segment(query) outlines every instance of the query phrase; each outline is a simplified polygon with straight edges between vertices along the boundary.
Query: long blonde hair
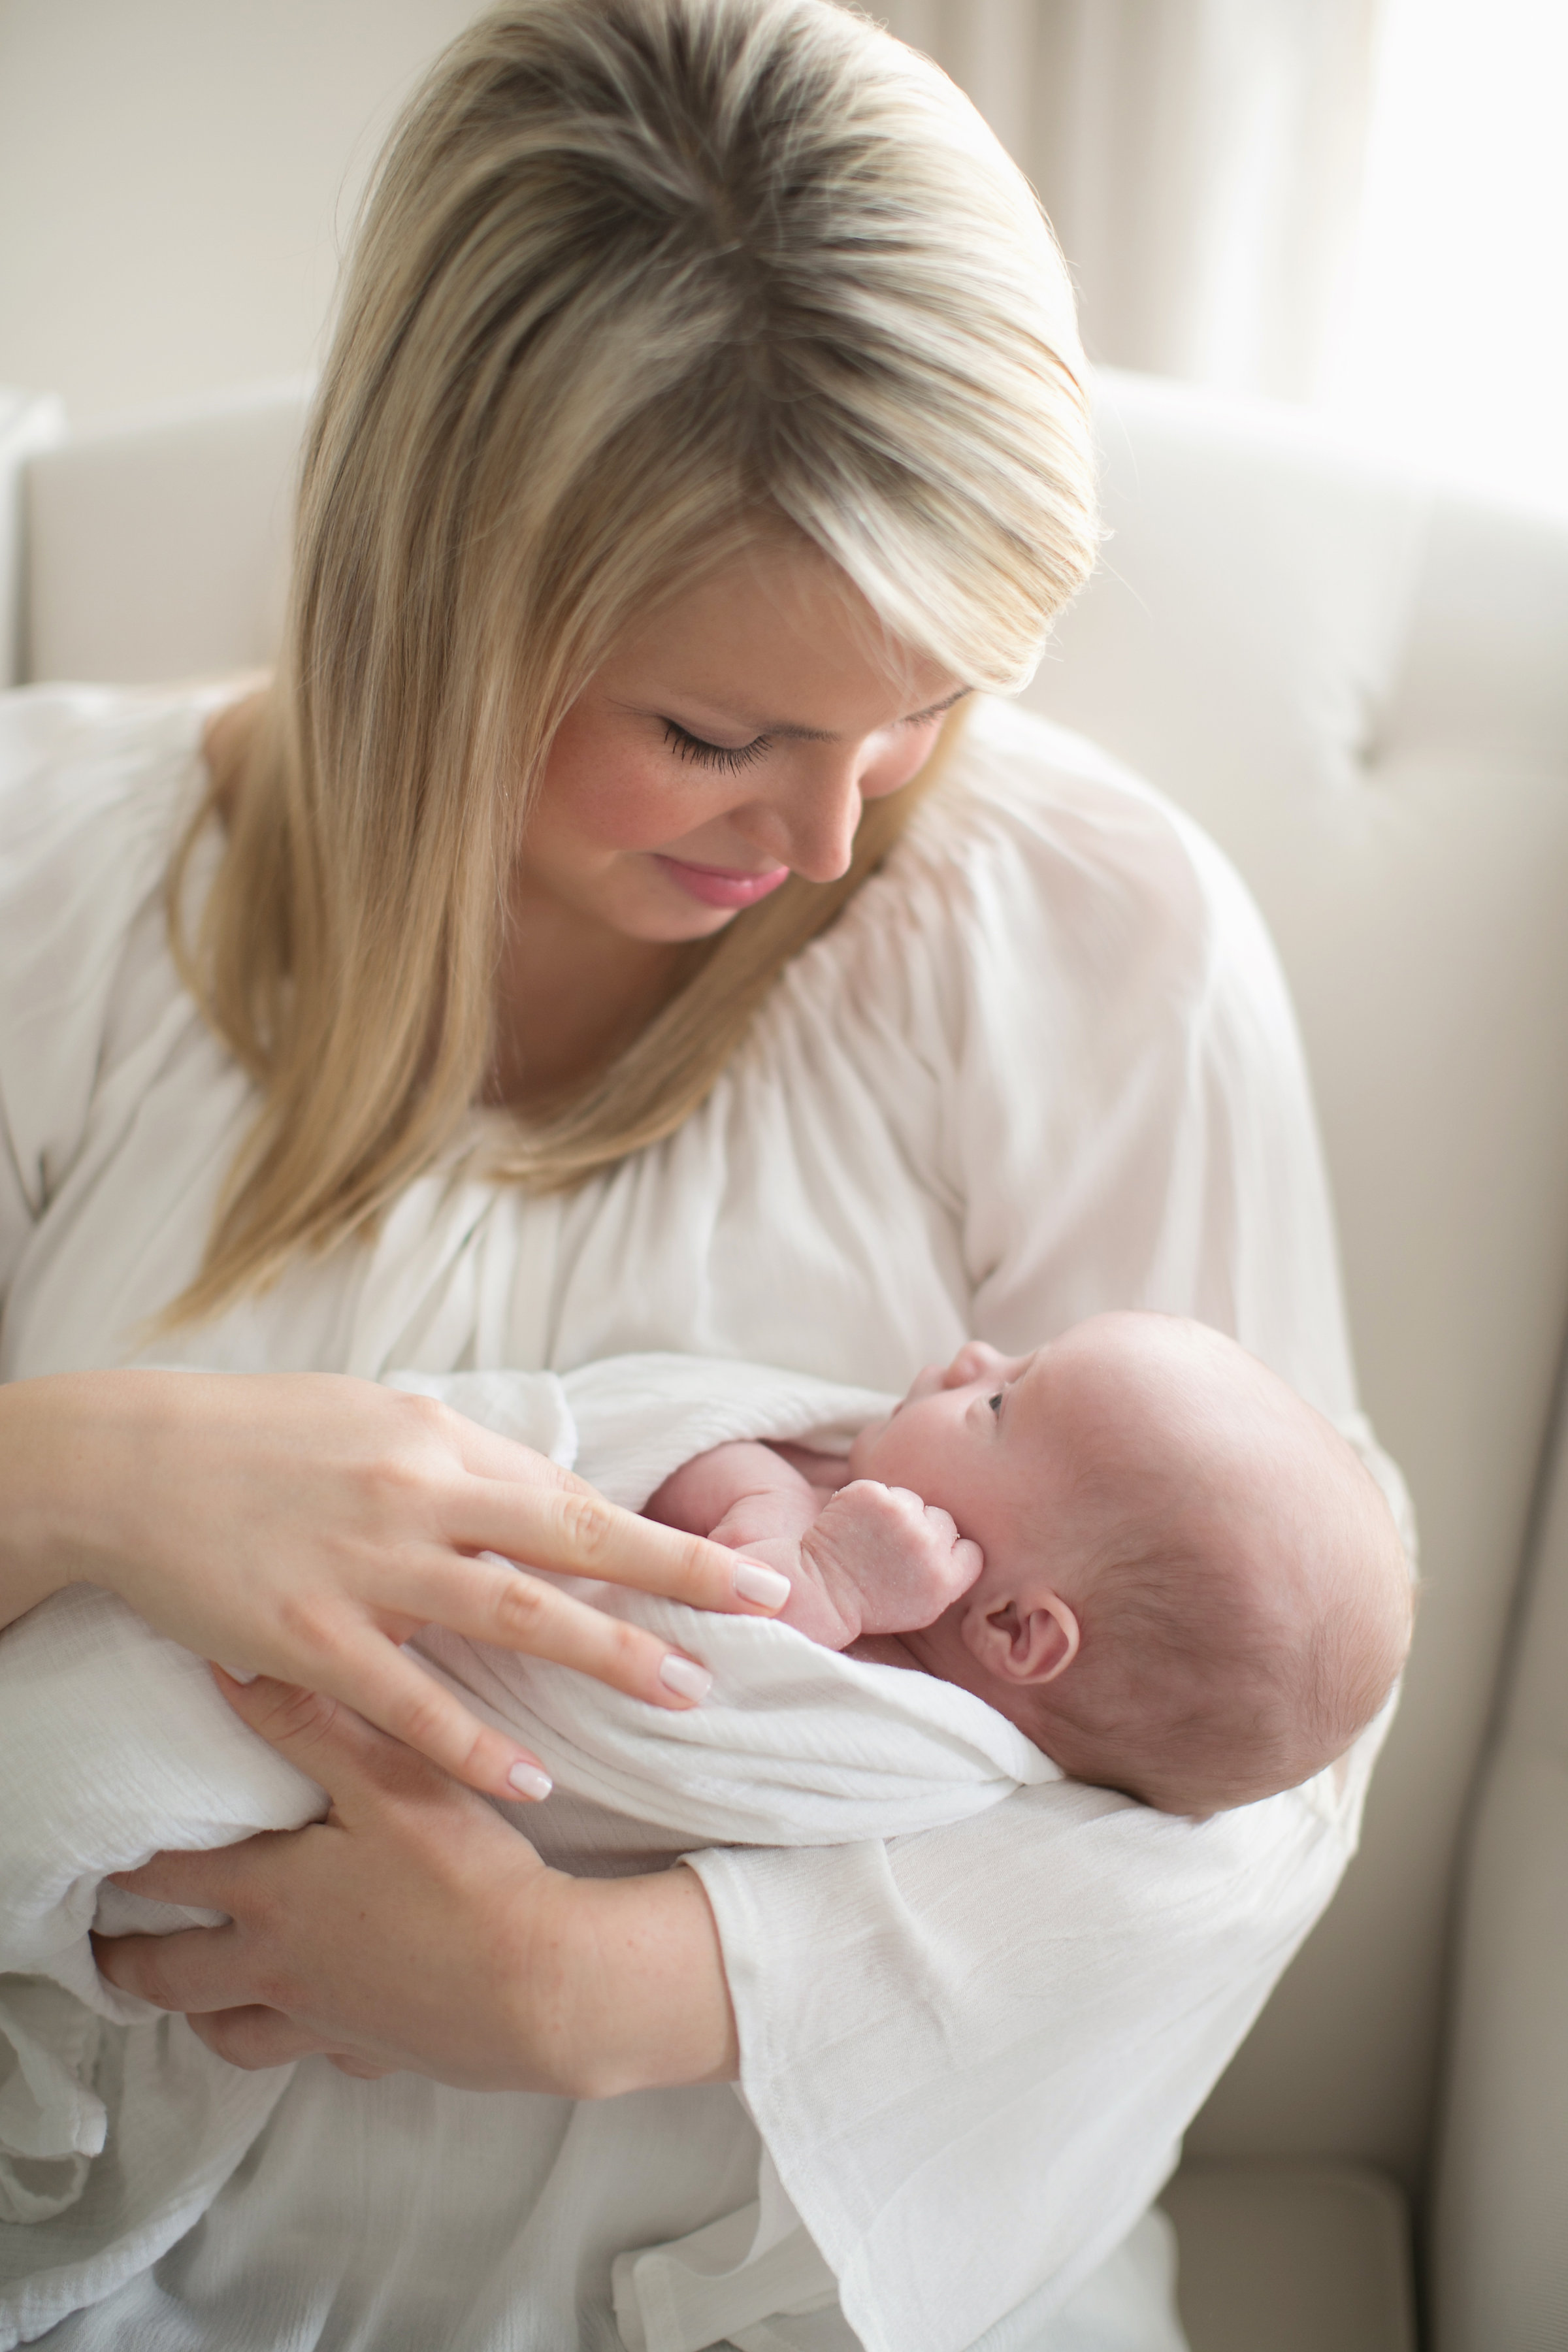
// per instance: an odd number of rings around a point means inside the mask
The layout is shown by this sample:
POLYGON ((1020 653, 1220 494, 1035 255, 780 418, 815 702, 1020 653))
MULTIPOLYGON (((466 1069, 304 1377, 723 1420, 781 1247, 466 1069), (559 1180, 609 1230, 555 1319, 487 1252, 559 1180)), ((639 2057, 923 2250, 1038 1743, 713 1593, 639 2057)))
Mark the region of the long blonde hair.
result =
MULTIPOLYGON (((281 660, 231 806, 211 795, 177 859, 170 891, 175 951, 208 1019, 263 1088, 263 1111, 223 1197, 202 1273, 170 1314, 203 1317, 359 1230, 460 1137, 484 1082, 510 877, 536 783, 560 719, 626 625, 771 530, 803 535, 843 569, 890 635, 976 687, 1016 687, 1094 556, 1092 468, 1069 291, 1053 237, 1025 183, 968 104, 936 68, 832 0, 516 0, 480 19, 442 56, 391 139, 363 215, 302 460, 289 614, 281 660), (214 821, 227 828, 193 938, 180 918, 192 851, 214 821)), ((797 878, 731 925, 635 1043, 567 1099, 490 1145, 499 1177, 561 1189, 673 1130, 708 1094, 774 978, 883 857, 941 759, 911 785, 867 809, 848 874, 825 887, 797 878)))

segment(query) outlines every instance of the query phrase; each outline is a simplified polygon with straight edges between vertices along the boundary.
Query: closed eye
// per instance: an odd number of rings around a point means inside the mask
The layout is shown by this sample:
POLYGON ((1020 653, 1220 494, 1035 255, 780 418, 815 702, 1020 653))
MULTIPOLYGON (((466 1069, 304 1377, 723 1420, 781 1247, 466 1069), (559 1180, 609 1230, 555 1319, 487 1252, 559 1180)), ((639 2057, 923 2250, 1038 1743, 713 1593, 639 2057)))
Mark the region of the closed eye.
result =
POLYGON ((773 740, 764 733, 741 748, 720 746, 700 738, 668 717, 662 720, 666 742, 684 761, 732 772, 747 767, 765 755, 773 740))

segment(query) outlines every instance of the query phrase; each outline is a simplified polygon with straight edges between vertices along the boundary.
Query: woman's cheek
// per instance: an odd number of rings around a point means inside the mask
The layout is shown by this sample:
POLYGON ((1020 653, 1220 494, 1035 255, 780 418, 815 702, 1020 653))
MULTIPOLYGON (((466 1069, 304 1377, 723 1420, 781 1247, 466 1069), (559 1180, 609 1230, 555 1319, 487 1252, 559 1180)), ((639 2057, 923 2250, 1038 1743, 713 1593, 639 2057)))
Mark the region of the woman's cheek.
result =
POLYGON ((904 730, 875 756, 861 776, 859 789, 863 801, 883 797, 910 782, 924 765, 934 748, 940 728, 940 721, 915 730, 904 730))
POLYGON ((659 848, 699 828, 713 813, 714 793, 669 774, 668 762, 628 761, 624 755, 611 767, 575 763, 547 795, 554 824, 568 828, 596 851, 636 852, 659 848))

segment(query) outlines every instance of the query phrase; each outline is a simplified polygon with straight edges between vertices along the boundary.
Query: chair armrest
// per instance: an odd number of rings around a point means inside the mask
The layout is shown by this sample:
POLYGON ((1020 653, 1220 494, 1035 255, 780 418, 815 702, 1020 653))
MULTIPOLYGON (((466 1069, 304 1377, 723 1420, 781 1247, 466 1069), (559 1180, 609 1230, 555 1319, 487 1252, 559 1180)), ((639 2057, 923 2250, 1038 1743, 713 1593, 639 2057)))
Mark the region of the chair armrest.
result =
POLYGON ((0 387, 0 687, 14 685, 26 674, 26 650, 23 641, 24 528, 23 473, 29 457, 66 437, 66 419, 63 404, 58 398, 0 387))

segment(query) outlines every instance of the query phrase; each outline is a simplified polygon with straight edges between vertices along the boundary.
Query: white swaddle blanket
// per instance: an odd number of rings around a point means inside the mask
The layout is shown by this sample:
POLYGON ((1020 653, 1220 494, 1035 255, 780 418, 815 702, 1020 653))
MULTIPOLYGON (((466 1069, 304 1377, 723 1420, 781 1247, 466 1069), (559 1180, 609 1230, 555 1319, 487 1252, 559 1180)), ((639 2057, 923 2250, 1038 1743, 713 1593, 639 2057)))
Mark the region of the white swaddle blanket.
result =
MULTIPOLYGON (((0 2343, 25 2340, 142 2269, 195 2222, 265 2126, 291 2070, 244 2074, 210 2054, 184 2025, 113 1990, 93 1969, 89 1930, 164 1929, 201 1917, 100 1886, 107 1872, 132 1867, 161 1848, 210 1849, 266 1829, 294 1829, 321 1812, 323 1793, 231 1715, 200 1661, 156 1633, 109 1593, 73 1586, 0 1636, 0 1707, 15 1767, 0 1811, 0 2224, 49 2224, 47 2231, 0 2229, 0 2343)), ((991 1807, 1022 1783, 1059 1777, 1018 1731, 970 1694, 912 1672, 858 1663, 765 1621, 712 1616, 618 1589, 574 1585, 702 1657, 716 1679, 705 1706, 683 1714, 657 1711, 564 1670, 429 1629, 415 1645, 456 1689, 540 1754, 563 1792, 641 1829, 647 1853, 724 1843, 837 1844, 952 1823, 991 1807)), ((638 1509, 676 1466, 715 1444, 740 1437, 804 1438, 838 1448, 889 1400, 788 1372, 669 1356, 616 1358, 568 1375, 500 1373, 395 1379, 580 1472, 616 1502, 638 1509)))

